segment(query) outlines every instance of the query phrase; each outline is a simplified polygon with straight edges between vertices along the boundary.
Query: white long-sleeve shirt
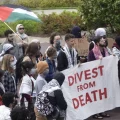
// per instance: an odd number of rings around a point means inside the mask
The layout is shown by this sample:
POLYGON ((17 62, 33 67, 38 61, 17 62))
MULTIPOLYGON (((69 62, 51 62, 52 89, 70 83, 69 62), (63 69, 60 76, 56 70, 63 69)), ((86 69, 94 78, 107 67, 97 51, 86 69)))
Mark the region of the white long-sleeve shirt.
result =
POLYGON ((11 109, 10 108, 5 106, 6 105, 1 105, 0 108, 0 120, 11 120, 10 113, 11 113, 11 109))

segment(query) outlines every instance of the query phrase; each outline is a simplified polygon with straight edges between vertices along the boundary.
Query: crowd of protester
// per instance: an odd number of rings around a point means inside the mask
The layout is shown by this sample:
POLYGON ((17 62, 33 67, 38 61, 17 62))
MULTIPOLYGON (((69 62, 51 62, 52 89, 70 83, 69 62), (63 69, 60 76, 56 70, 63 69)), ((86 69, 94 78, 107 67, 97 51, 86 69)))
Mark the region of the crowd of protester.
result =
MULTIPOLYGON (((115 42, 112 49, 108 48, 108 42, 106 32, 104 28, 98 28, 95 32, 95 34, 91 41, 89 45, 89 51, 88 56, 85 57, 86 59, 81 58, 78 54, 77 50, 74 47, 75 39, 82 37, 81 33, 81 29, 77 26, 73 27, 70 33, 66 34, 64 40, 65 40, 65 44, 63 47, 61 43, 63 39, 59 33, 55 32, 51 34, 50 39, 50 45, 42 56, 41 49, 41 45, 39 40, 33 39, 29 44, 29 37, 25 34, 24 27, 21 23, 16 26, 16 35, 10 30, 5 30, 4 34, 6 38, 6 41, 0 45, 0 120, 64 120, 67 107, 67 104, 65 100, 62 92, 61 87, 65 79, 65 75, 61 71, 68 69, 75 66, 79 63, 87 62, 97 60, 112 55, 116 55, 120 60, 120 36, 116 36, 115 42)), ((105 117, 111 117, 104 110, 103 113, 93 115, 93 118, 98 119, 102 119, 105 117)), ((119 67, 120 62, 118 62, 119 67)), ((120 69, 118 66, 118 70, 120 69)))

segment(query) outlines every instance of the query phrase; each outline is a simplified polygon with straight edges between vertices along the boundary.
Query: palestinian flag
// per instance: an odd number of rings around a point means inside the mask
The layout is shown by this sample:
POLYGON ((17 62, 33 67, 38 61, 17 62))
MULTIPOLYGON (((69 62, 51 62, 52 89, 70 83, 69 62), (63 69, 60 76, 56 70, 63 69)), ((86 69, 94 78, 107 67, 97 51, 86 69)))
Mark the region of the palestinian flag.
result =
POLYGON ((27 8, 22 6, 21 6, 10 4, 6 5, 4 5, 0 6, 0 20, 4 22, 14 22, 18 20, 32 20, 40 22, 40 19, 32 12, 27 8))

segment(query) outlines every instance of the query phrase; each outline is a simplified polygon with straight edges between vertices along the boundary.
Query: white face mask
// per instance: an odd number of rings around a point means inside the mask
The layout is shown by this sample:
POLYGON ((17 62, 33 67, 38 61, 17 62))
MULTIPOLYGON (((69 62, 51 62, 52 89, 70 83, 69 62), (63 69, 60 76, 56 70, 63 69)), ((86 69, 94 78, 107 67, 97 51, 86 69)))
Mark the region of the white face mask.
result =
POLYGON ((35 75, 37 72, 35 68, 32 68, 30 71, 31 76, 32 75, 35 75))
POLYGON ((14 61, 10 63, 10 67, 14 70, 16 69, 16 63, 17 61, 14 57, 14 61))

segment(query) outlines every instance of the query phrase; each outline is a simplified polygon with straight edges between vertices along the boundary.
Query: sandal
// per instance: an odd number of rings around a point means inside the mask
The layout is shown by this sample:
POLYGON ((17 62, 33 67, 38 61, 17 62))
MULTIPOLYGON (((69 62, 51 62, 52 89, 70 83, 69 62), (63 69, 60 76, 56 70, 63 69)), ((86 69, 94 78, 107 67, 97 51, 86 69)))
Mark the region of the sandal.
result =
POLYGON ((98 114, 96 114, 92 116, 94 117, 92 118, 97 119, 103 119, 103 117, 98 114))
POLYGON ((110 117, 110 115, 104 112, 105 113, 100 113, 100 116, 105 117, 110 117))

